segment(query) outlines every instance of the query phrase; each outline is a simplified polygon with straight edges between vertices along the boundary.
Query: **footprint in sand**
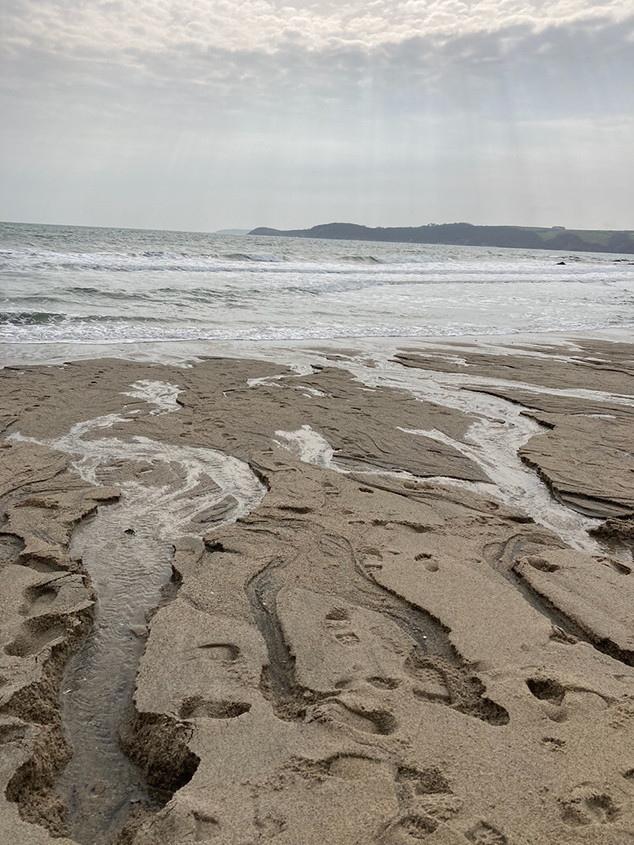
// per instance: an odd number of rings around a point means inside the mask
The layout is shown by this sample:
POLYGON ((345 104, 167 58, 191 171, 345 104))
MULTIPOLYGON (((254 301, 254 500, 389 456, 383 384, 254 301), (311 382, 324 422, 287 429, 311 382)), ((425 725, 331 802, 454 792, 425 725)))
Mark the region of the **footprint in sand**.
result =
POLYGON ((4 648, 5 653, 10 656, 25 657, 36 655, 48 647, 61 643, 72 631, 74 626, 71 619, 52 616, 39 616, 28 620, 23 624, 17 637, 4 648))
POLYGON ((415 556, 414 560, 422 564, 427 571, 431 572, 435 572, 439 571, 439 564, 435 561, 430 553, 420 553, 415 556))
POLYGON ((344 645, 355 645, 359 643, 360 639, 356 633, 349 629, 350 623, 350 614, 345 608, 337 607, 333 607, 325 617, 325 621, 326 627, 332 630, 335 639, 340 643, 344 645))
POLYGON ((255 824, 262 838, 268 840, 278 836, 286 829, 287 823, 284 816, 276 812, 271 812, 261 815, 256 813, 255 824))
POLYGON ((389 735, 397 729, 397 722, 394 716, 387 711, 378 709, 370 710, 349 706, 340 701, 334 700, 322 705, 314 710, 314 717, 319 720, 330 721, 340 724, 352 729, 366 733, 382 735, 389 735))
POLYGON ((559 752, 563 751, 565 748, 565 740, 555 737, 548 736, 542 738, 541 742, 544 747, 552 751, 559 752))
POLYGON ((217 837, 220 833, 220 824, 214 817, 206 813, 202 813, 198 811, 193 811, 193 817, 195 826, 194 835, 195 842, 206 842, 213 837, 217 837))
POLYGON ((366 679, 369 684, 380 690, 394 690, 400 686, 401 681, 398 679, 380 676, 373 676, 366 679))
POLYGON ((422 655, 415 649, 405 661, 404 667, 415 683, 412 691, 415 697, 425 700, 450 703, 451 695, 444 674, 433 664, 431 660, 422 655))
POLYGON ((399 814, 385 825, 379 833, 376 840, 381 845, 412 845, 416 842, 426 840, 439 829, 450 830, 443 825, 460 812, 463 805, 462 800, 453 793, 447 779, 441 770, 434 766, 420 769, 410 765, 402 764, 397 766, 394 776, 394 785, 400 809, 399 814))
POLYGON ((568 717, 567 709, 564 705, 564 699, 566 695, 566 689, 557 681, 553 679, 539 678, 530 678, 526 680, 526 685, 533 696, 544 703, 542 706, 545 714, 550 720, 559 723, 567 721, 568 717))
POLYGON ((410 766, 399 766, 397 770, 396 780, 401 786, 405 787, 410 796, 436 794, 450 794, 452 791, 447 780, 441 771, 435 767, 426 768, 421 770, 410 766))
POLYGON ((540 555, 533 554, 518 559, 518 563, 526 563, 534 569, 548 573, 552 573, 558 571, 561 567, 540 555))
POLYGON ((24 599, 19 612, 25 619, 19 629, 17 636, 5 646, 5 653, 12 656, 25 657, 37 655, 49 647, 55 646, 66 638, 78 633, 86 616, 85 611, 93 604, 90 593, 80 575, 61 571, 54 576, 48 576, 39 583, 26 587, 23 593, 24 599))
POLYGON ((383 567, 383 555, 379 550, 373 547, 360 549, 361 555, 361 563, 366 572, 370 574, 373 572, 380 571, 383 567))
POLYGON ((357 645, 360 641, 359 637, 352 631, 343 631, 345 632, 335 633, 335 639, 339 642, 345 645, 357 645))
POLYGON ((380 845, 408 845, 413 842, 425 840, 438 829, 438 821, 426 815, 414 813, 409 813, 389 823, 379 838, 380 845))
POLYGON ((23 616, 32 616, 39 615, 45 609, 50 607, 56 599, 60 590, 60 584, 53 582, 30 587, 25 590, 25 602, 20 612, 23 616))
POLYGON ((564 823, 573 826, 602 825, 608 824, 616 820, 621 814, 621 809, 605 787, 589 783, 583 783, 573 789, 570 795, 560 800, 561 816, 564 823))
POLYGON ((214 661, 230 663, 236 662, 240 655, 240 650, 238 646, 230 643, 209 643, 197 646, 197 648, 205 651, 207 657, 214 661))
POLYGON ((350 620, 350 615, 348 610, 344 608, 334 606, 327 614, 325 618, 327 627, 340 627, 342 623, 348 623, 350 620))
POLYGON ((20 538, 15 535, 9 534, 0 534, 0 566, 15 563, 25 547, 25 543, 20 538))
POLYGON ((557 681, 553 679, 535 678, 530 678, 526 680, 526 684, 532 695, 537 699, 547 701, 557 705, 561 705, 564 699, 566 692, 566 688, 557 681))
POLYGON ((179 717, 182 719, 203 718, 220 719, 229 719, 238 717, 250 711, 252 705, 247 702, 236 702, 224 700, 206 700, 197 695, 188 698, 183 701, 179 710, 179 717))
POLYGON ((395 779, 400 802, 410 811, 415 811, 436 821, 447 822, 458 814, 463 806, 463 801, 454 794, 444 774, 436 766, 423 769, 403 765, 398 767, 395 779))
POLYGON ((481 821, 465 833, 467 840, 475 845, 508 845, 508 839, 504 834, 492 825, 483 821, 481 821))
POLYGON ((373 759, 359 754, 349 754, 343 753, 330 758, 326 762, 326 770, 328 775, 345 780, 366 780, 376 776, 383 766, 382 761, 373 759))

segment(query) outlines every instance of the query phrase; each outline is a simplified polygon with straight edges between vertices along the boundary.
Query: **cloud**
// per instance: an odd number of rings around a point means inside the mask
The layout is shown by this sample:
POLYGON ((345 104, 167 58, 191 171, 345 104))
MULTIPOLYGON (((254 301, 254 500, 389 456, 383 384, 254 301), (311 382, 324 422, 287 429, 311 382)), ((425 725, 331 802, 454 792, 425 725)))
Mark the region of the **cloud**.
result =
MULTIPOLYGON (((537 29, 527 24, 470 32, 440 39, 433 35, 414 35, 370 47, 359 43, 332 43, 315 50, 291 39, 271 51, 245 47, 232 49, 206 44, 173 42, 161 49, 149 49, 146 40, 117 49, 109 42, 96 51, 66 47, 65 51, 46 50, 34 43, 13 41, 5 57, 4 87, 6 95, 65 106, 78 102, 114 110, 138 109, 139 100, 147 102, 152 113, 200 108, 232 113, 245 108, 257 114, 298 111, 317 114, 347 112, 350 107, 392 115, 465 111, 495 117, 574 114, 634 113, 634 16, 617 22, 610 16, 537 29)), ((450 1, 442 4, 455 11, 461 4, 450 1)), ((420 0, 401 5, 419 7, 420 0)))
POLYGON ((519 210, 524 202, 536 221, 545 208, 559 208, 558 219, 570 225, 574 208, 608 207, 611 195, 622 218, 632 203, 618 192, 634 177, 631 148, 634 114, 634 1, 614 0, 589 4, 586 0, 371 0, 365 2, 246 0, 5 0, 0 55, 0 143, 13 205, 0 212, 6 218, 43 219, 63 201, 67 219, 81 222, 83 209, 99 208, 108 195, 110 223, 117 225, 117 190, 138 216, 127 225, 144 225, 143 214, 158 215, 159 204, 180 209, 175 219, 152 217, 153 225, 196 227, 196 214, 206 215, 210 196, 221 196, 238 224, 237 197, 259 212, 245 224, 306 225, 336 216, 361 219, 355 209, 377 208, 374 217, 361 222, 391 224, 453 218, 452 207, 461 219, 522 222, 519 210), (292 210, 283 218, 263 214, 274 201, 292 210), (578 196, 579 184, 592 185, 592 196, 578 196), (299 213, 300 205, 318 207, 313 216, 299 213), (169 185, 170 204, 159 186, 169 185))
POLYGON ((6 104, 20 112, 27 102, 44 117, 52 110, 103 110, 114 116, 128 113, 134 123, 140 112, 154 123, 194 109, 234 115, 241 110, 256 115, 331 115, 333 120, 358 119, 363 112, 396 117, 464 111, 493 118, 512 117, 634 113, 634 1, 616 0, 590 4, 584 0, 480 0, 371 0, 365 3, 328 0, 242 0, 91 0, 10 0, 5 4, 0 88, 6 104))
POLYGON ((369 2, 339 2, 327 0, 297 4, 259 0, 131 0, 97 0, 89 3, 76 0, 11 0, 5 12, 5 38, 14 46, 27 45, 56 54, 102 56, 117 54, 124 56, 127 51, 161 52, 173 48, 205 49, 210 48, 232 51, 274 51, 291 42, 311 50, 348 46, 365 49, 402 42, 413 37, 433 37, 439 40, 480 32, 493 32, 522 26, 537 32, 548 28, 598 20, 624 21, 634 12, 631 0, 606 0, 589 4, 586 0, 544 0, 537 2, 522 0, 373 0, 369 2))

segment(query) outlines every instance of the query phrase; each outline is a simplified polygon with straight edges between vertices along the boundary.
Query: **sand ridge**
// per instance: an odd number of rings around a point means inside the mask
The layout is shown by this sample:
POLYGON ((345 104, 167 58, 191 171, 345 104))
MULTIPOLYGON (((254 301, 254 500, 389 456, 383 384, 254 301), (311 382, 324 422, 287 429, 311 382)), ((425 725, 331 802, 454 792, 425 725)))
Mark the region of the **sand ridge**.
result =
MULTIPOLYGON (((51 842, 47 831, 70 834, 55 788, 55 774, 68 756, 59 720, 58 686, 63 664, 89 628, 94 597, 81 565, 67 554, 72 530, 99 502, 117 502, 116 480, 138 475, 140 464, 122 459, 109 484, 96 487, 78 478, 67 454, 10 437, 61 438, 76 423, 126 413, 105 434, 131 446, 141 438, 178 447, 218 450, 246 462, 268 490, 260 504, 229 526, 223 508, 207 514, 196 537, 173 537, 172 582, 153 616, 136 680, 133 710, 119 740, 157 792, 156 804, 135 810, 119 841, 139 845, 199 842, 246 843, 379 843, 387 845, 545 845, 549 843, 618 845, 634 842, 634 664, 632 567, 627 551, 632 503, 630 406, 606 402, 606 395, 630 396, 631 348, 593 343, 566 364, 516 351, 505 360, 461 351, 490 380, 511 364, 520 384, 593 389, 595 398, 567 397, 497 386, 544 427, 521 452, 565 505, 605 518, 604 543, 593 552, 570 548, 555 532, 537 524, 522 510, 485 495, 486 473, 460 448, 477 416, 387 388, 365 386, 339 365, 300 375, 268 362, 210 359, 186 369, 105 359, 51 368, 2 370, 0 475, 3 518, 0 545, 3 609, 0 716, 2 723, 4 800, 0 804, 0 831, 27 843, 51 842), (332 468, 302 462, 279 434, 308 426, 332 447, 332 468), (179 411, 151 414, 147 399, 129 388, 142 380, 176 385, 179 411), (407 430, 438 431, 446 441, 407 434, 407 430)), ((442 355, 407 354, 406 366, 449 372, 465 366, 442 355)))

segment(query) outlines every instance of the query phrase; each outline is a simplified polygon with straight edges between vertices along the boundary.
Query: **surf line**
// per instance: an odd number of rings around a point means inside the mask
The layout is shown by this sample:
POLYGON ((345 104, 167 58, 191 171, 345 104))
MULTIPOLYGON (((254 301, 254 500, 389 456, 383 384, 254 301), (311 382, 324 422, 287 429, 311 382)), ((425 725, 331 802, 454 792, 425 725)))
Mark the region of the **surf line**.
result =
MULTIPOLYGON (((138 769, 119 748, 118 737, 122 722, 130 712, 138 664, 145 648, 147 614, 160 603, 162 590, 172 577, 172 543, 204 534, 214 527, 231 523, 253 510, 263 498, 266 489, 244 462, 211 449, 171 445, 140 436, 125 440, 106 434, 113 426, 134 421, 145 414, 137 408, 75 424, 68 433, 55 439, 37 440, 14 433, 10 439, 29 441, 73 456, 72 465, 84 481, 117 486, 122 493, 118 503, 102 506, 74 532, 70 546, 71 559, 80 560, 96 596, 94 627, 67 664, 60 691, 63 727, 74 754, 54 785, 67 810, 68 835, 83 845, 107 845, 126 824, 132 805, 157 799, 138 769)), ((145 380, 134 383, 124 395, 143 401, 151 408, 145 415, 152 416, 178 411, 177 386, 145 380)))

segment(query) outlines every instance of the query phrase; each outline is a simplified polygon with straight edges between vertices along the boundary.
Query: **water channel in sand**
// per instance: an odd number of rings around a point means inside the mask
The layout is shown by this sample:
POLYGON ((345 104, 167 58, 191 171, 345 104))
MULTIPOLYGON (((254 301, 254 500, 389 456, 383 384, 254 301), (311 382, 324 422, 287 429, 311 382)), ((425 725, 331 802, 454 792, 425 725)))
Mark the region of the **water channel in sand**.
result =
MULTIPOLYGON (((68 663, 61 687, 63 725, 74 754, 55 787, 67 808, 69 835, 83 845, 101 845, 110 842, 126 822, 131 804, 152 799, 140 773, 119 748, 118 735, 122 721, 130 714, 137 667, 143 650, 147 613, 160 603, 162 587, 171 579, 172 540, 193 534, 198 536, 219 525, 232 522, 252 510, 262 499, 265 489, 245 463, 213 450, 169 445, 138 436, 129 441, 105 435, 113 425, 132 420, 139 409, 120 414, 112 414, 75 425, 67 435, 42 444, 74 456, 74 466, 85 481, 115 485, 122 491, 119 503, 102 507, 72 535, 71 557, 81 560, 97 599, 93 630, 68 663)), ((177 410, 177 388, 157 382, 138 382, 127 395, 155 406, 150 415, 177 410)))

